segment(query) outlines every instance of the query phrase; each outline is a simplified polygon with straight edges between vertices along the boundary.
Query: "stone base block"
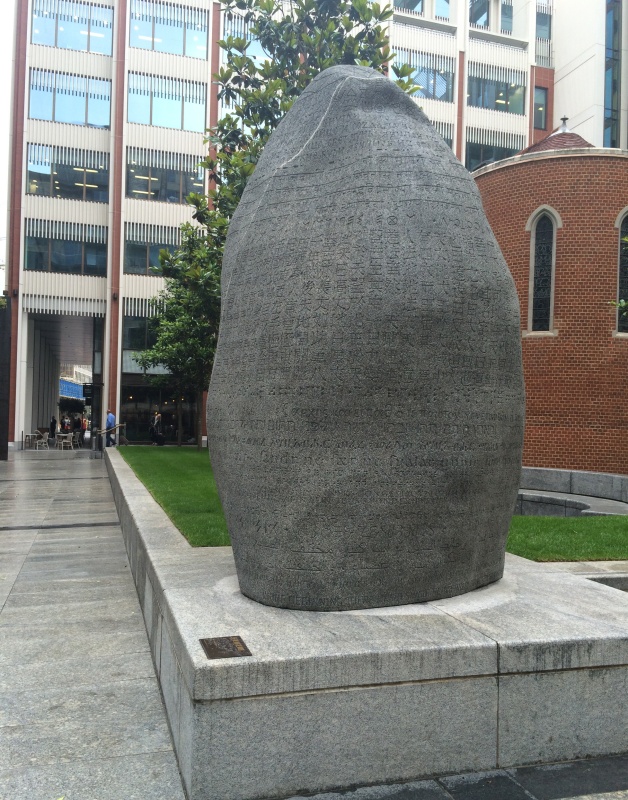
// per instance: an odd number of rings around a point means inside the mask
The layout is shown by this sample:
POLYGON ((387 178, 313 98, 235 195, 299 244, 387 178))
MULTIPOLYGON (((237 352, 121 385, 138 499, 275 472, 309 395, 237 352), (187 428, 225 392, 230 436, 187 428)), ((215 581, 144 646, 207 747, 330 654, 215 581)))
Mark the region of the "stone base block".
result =
POLYGON ((190 800, 260 800, 362 785, 401 782, 438 775, 565 760, 628 751, 628 707, 622 701, 628 687, 628 594, 555 568, 508 556, 504 578, 495 584, 455 598, 416 605, 335 613, 290 611, 259 605, 240 594, 230 548, 190 549, 115 450, 105 453, 184 782, 190 800), (248 656, 208 660, 199 640, 238 635, 252 653, 248 656))

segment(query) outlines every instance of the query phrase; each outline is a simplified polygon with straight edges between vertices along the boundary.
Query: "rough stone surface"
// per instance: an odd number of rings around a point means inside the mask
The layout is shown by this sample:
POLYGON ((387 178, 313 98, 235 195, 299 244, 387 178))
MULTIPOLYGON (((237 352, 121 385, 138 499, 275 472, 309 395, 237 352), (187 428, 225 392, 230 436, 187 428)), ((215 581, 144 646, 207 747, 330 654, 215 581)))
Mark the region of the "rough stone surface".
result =
POLYGON ((208 433, 211 457, 232 540, 241 589, 245 595, 266 604, 297 609, 334 610, 403 604, 459 594, 501 578, 507 532, 518 489, 524 406, 520 348, 518 302, 510 274, 487 223, 474 182, 414 102, 386 78, 364 67, 334 67, 320 74, 304 92, 270 140, 231 223, 223 267, 221 331, 208 400, 208 433))

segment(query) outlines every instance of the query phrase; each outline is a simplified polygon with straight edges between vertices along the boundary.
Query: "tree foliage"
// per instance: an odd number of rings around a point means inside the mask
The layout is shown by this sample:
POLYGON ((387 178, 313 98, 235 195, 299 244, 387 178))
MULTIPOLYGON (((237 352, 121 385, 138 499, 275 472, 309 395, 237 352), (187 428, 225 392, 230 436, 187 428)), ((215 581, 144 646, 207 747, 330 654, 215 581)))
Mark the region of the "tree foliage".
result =
POLYGON ((169 384, 175 383, 179 390, 198 392, 207 387, 217 339, 222 257, 230 220, 267 141, 297 97, 321 70, 337 64, 355 64, 368 66, 385 73, 390 65, 399 86, 410 95, 418 89, 411 79, 412 67, 394 65, 385 25, 393 16, 393 8, 362 0, 293 0, 287 4, 273 0, 229 0, 223 5, 228 32, 236 15, 242 18, 248 37, 227 36, 218 44, 224 52, 223 65, 214 77, 226 113, 208 134, 209 154, 201 165, 207 170, 211 188, 208 195, 192 194, 188 197, 197 226, 183 225, 181 246, 172 255, 163 250, 159 257, 167 285, 159 300, 164 306, 156 321, 156 345, 137 358, 145 368, 161 363, 170 371, 169 384), (254 40, 257 57, 249 55, 254 40))

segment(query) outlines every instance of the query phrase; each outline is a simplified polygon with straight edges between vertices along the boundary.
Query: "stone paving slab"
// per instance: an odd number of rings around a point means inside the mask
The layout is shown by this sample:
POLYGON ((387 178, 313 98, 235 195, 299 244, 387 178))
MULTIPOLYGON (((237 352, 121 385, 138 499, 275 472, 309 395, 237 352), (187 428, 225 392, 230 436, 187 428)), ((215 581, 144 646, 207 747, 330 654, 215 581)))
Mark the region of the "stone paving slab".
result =
POLYGON ((184 797, 141 613, 103 461, 64 459, 18 459, 0 465, 0 559, 0 760, 0 800, 176 800, 184 797), (77 498, 57 496, 70 485, 77 498))
POLYGON ((0 770, 0 800, 57 800, 62 797, 66 800, 183 800, 179 774, 171 754, 163 752, 113 758, 75 760, 42 766, 29 766, 0 770))

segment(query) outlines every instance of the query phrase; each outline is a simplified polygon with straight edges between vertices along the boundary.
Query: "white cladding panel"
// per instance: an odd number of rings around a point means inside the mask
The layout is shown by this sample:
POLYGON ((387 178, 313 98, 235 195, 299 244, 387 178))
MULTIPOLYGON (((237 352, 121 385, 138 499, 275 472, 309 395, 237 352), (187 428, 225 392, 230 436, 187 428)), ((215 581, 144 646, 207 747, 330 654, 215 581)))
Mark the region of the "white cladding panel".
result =
POLYGON ((106 311, 107 283, 105 278, 44 272, 33 272, 23 271, 22 311, 33 312, 78 315, 104 316, 106 311))

